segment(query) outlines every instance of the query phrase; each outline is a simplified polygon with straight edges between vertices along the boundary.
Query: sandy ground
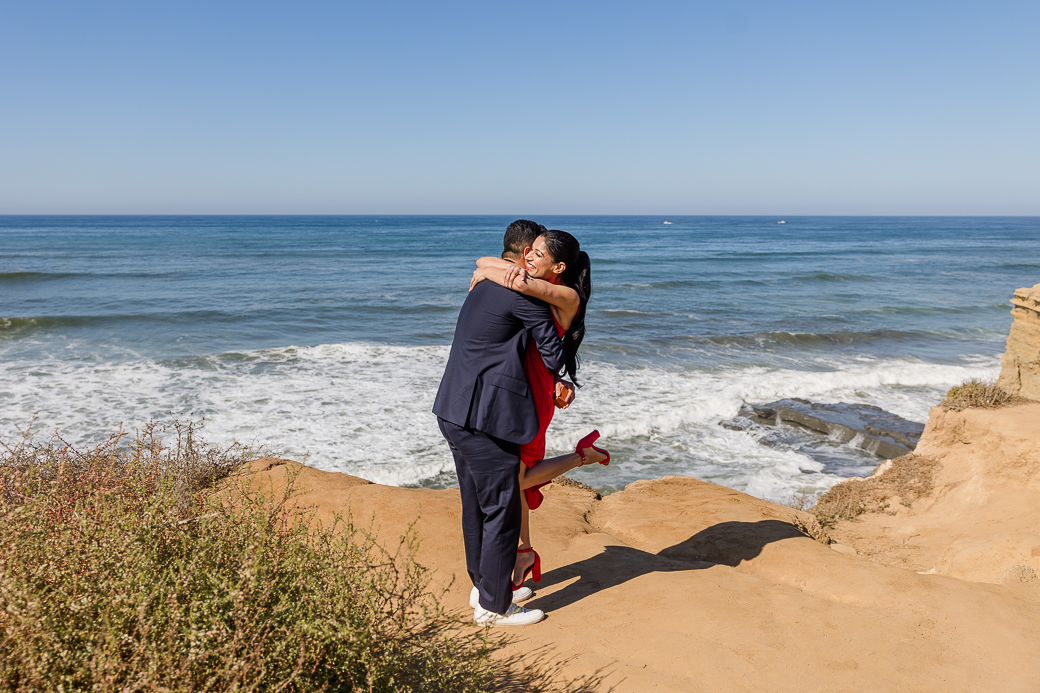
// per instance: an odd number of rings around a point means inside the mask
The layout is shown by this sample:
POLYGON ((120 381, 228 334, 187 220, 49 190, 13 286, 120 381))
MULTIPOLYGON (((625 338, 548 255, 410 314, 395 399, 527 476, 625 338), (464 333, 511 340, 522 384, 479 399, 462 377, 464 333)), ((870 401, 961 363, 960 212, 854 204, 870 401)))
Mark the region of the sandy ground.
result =
MULTIPOLYGON (((556 690, 635 691, 1040 691, 1040 592, 1025 572, 995 585, 1010 566, 1024 563, 1038 569, 1040 508, 1037 484, 1040 404, 976 415, 974 411, 933 416, 919 450, 944 459, 934 496, 896 515, 877 514, 836 528, 837 546, 814 540, 798 528, 813 523, 807 514, 694 479, 675 477, 637 483, 600 501, 589 491, 552 485, 541 508, 532 515, 534 543, 543 559, 543 576, 529 605, 549 613, 543 623, 511 631, 502 658, 556 669, 556 690), (997 562, 993 554, 1010 552, 997 562)), ((349 512, 357 524, 371 524, 381 539, 394 545, 412 522, 422 538, 417 560, 435 570, 435 586, 451 586, 445 600, 467 618, 469 585, 464 565, 458 492, 383 487, 341 474, 319 472, 290 461, 267 459, 254 464, 260 481, 279 490, 290 472, 296 475, 297 503, 316 506, 318 520, 349 512)))

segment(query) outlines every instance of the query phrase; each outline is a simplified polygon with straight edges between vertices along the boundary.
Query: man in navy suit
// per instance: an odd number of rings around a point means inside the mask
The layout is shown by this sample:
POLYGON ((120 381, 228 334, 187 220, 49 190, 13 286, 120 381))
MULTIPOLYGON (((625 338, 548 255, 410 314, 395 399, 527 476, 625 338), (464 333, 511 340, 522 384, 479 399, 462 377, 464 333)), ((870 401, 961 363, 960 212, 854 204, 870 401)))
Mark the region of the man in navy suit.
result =
POLYGON ((564 362, 563 344, 554 326, 548 304, 484 280, 471 290, 460 312, 449 359, 432 409, 455 460, 463 507, 463 526, 468 574, 479 593, 479 605, 475 608, 474 621, 483 625, 524 625, 537 622, 545 615, 540 610, 529 610, 512 603, 512 575, 520 530, 519 445, 535 438, 540 424, 522 364, 529 340, 534 338, 547 369, 557 373, 564 362))

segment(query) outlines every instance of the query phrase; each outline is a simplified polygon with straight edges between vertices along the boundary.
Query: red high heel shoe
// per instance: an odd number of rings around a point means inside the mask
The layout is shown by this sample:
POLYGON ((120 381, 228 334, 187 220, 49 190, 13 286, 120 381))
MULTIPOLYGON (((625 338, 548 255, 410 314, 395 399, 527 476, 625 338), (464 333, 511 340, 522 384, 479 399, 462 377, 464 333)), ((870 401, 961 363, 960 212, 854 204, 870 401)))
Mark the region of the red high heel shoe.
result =
POLYGON ((533 552, 535 559, 533 564, 526 569, 519 583, 511 583, 513 591, 518 591, 526 580, 528 575, 533 573, 532 578, 534 582, 541 582, 541 576, 540 556, 533 548, 518 549, 517 553, 524 553, 533 552))
POLYGON ((591 448, 606 456, 606 459, 599 463, 605 466, 609 465, 611 453, 592 444, 600 437, 598 430, 594 430, 578 442, 575 451, 582 459, 582 466, 587 465, 584 449, 591 448))

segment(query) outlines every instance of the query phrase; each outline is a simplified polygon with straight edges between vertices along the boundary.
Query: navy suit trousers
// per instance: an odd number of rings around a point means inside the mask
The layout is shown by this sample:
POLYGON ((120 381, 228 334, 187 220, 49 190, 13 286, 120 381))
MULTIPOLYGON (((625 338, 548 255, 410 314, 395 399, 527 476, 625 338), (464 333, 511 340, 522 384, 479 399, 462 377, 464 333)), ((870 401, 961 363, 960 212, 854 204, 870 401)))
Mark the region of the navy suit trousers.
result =
POLYGON ((454 457, 462 501, 462 523, 468 572, 473 583, 478 588, 480 606, 499 615, 506 613, 512 601, 512 573, 515 562, 521 525, 521 506, 519 480, 519 446, 476 430, 465 428, 438 418, 440 428, 454 457))

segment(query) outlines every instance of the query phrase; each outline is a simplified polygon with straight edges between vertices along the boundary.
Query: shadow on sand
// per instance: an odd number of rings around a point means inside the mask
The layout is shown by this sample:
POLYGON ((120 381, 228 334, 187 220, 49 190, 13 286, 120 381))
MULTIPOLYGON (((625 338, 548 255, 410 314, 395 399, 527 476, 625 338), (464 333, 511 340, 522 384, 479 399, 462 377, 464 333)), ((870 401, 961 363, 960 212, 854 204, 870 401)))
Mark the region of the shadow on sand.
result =
POLYGON ((541 588, 550 587, 577 577, 577 581, 550 595, 539 597, 525 605, 550 612, 573 604, 596 592, 617 586, 635 578, 651 573, 696 570, 718 565, 736 566, 742 562, 757 557, 766 544, 792 538, 806 538, 804 534, 791 524, 777 520, 763 520, 756 522, 722 522, 705 529, 677 544, 666 548, 655 554, 625 546, 607 546, 604 551, 590 558, 545 573, 541 582, 534 585, 541 588))

